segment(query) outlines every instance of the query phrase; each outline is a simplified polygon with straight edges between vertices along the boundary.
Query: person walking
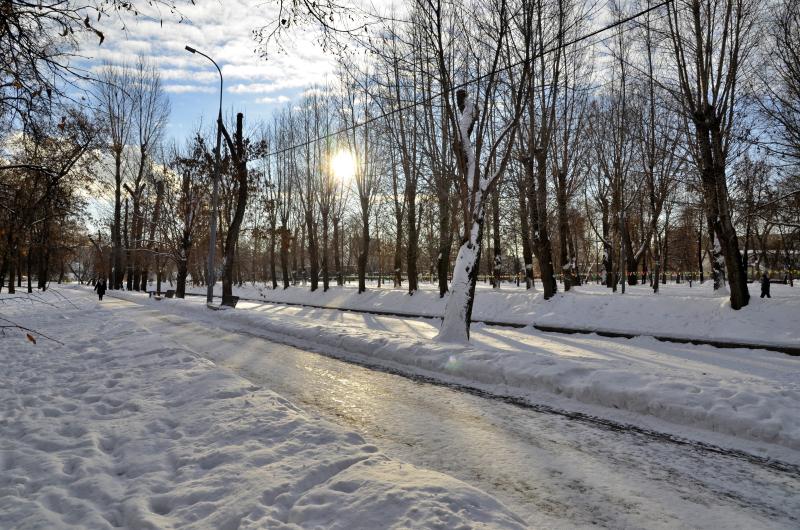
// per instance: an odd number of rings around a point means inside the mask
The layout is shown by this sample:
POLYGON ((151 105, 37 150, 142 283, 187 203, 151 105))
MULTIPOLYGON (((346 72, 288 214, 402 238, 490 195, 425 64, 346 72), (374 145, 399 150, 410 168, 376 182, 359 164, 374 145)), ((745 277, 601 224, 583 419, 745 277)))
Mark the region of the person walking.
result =
POLYGON ((95 286, 95 290, 99 297, 99 299, 101 302, 106 291, 106 284, 105 280, 101 279, 95 286))
POLYGON ((766 298, 771 298, 770 293, 770 280, 767 272, 764 272, 761 278, 761 298, 768 297, 766 298))

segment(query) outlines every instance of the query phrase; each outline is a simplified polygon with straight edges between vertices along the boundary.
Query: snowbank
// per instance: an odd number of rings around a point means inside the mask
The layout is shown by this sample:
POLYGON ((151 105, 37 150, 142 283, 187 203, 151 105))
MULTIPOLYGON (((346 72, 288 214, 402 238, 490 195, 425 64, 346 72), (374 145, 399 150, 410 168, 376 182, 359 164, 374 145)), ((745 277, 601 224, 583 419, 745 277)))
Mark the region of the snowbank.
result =
POLYGON ((255 386, 176 345, 167 336, 156 337, 132 321, 74 293, 66 297, 55 292, 34 297, 0 297, 4 318, 41 331, 66 345, 60 346, 36 333, 37 345, 27 341, 23 332, 7 330, 0 343, 0 528, 173 528, 405 528, 409 527, 468 528, 524 528, 524 523, 489 496, 460 481, 387 458, 356 434, 308 416, 275 393, 255 386))
POLYGON ((800 346, 800 287, 772 285, 773 299, 761 299, 752 291, 749 305, 737 311, 731 310, 729 298, 715 295, 709 281, 704 285, 690 288, 685 284, 668 284, 661 295, 654 295, 646 286, 628 287, 625 295, 609 293, 607 289, 592 285, 579 288, 573 293, 563 293, 558 296, 553 308, 547 312, 541 311, 535 317, 535 324, 546 326, 576 326, 585 329, 714 341, 738 342, 757 345, 800 346))
MULTIPOLYGON (((161 310, 182 312, 220 325, 287 342, 308 341, 335 355, 389 366, 483 388, 499 394, 523 396, 542 390, 584 403, 620 409, 679 424, 800 450, 800 416, 796 409, 800 398, 800 359, 764 350, 729 349, 666 344, 647 338, 633 339, 571 338, 558 335, 558 340, 530 329, 502 333, 488 326, 475 326, 472 347, 431 342, 436 326, 413 319, 381 317, 342 319, 340 314, 323 314, 323 310, 307 311, 303 314, 287 311, 285 307, 243 303, 239 309, 211 312, 197 299, 150 302, 161 310), (431 328, 427 336, 419 326, 431 328)), ((142 303, 147 299, 137 294, 120 292, 120 296, 142 303)))
MULTIPOLYGON (((626 286, 626 294, 614 293, 604 287, 589 283, 566 293, 560 293, 546 302, 539 293, 509 286, 495 291, 479 283, 472 320, 523 325, 537 325, 713 341, 796 347, 800 345, 800 287, 772 285, 772 299, 760 299, 751 284, 751 304, 738 311, 731 310, 728 298, 714 295, 710 281, 689 287, 687 283, 661 285, 662 293, 656 296, 648 286, 626 286)), ((404 290, 387 288, 370 289, 359 295, 353 287, 333 287, 327 292, 310 292, 308 288, 294 287, 284 290, 249 285, 233 289, 239 296, 277 303, 303 304, 317 307, 365 311, 374 311, 411 316, 442 317, 447 298, 440 299, 436 290, 422 289, 410 297, 404 290)), ((206 293, 201 288, 191 292, 206 293)))

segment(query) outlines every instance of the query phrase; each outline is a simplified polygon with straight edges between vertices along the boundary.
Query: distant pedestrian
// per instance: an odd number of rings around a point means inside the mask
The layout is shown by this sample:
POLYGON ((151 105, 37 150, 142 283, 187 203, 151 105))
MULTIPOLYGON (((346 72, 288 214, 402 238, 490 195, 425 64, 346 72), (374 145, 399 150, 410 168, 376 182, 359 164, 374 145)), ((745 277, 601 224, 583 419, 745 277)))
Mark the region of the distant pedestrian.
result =
POLYGON ((106 284, 105 280, 101 279, 101 280, 97 282, 94 289, 97 293, 99 297, 99 299, 101 302, 106 291, 106 284))
POLYGON ((768 275, 765 271, 761 278, 761 298, 768 297, 766 298, 771 298, 770 293, 770 280, 768 275))

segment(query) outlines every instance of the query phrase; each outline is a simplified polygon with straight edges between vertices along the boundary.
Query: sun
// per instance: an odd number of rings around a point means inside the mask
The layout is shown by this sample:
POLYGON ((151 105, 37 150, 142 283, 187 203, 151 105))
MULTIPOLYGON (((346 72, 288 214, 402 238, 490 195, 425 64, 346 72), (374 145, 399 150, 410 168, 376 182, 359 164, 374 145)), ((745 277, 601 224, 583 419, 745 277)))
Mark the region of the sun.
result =
POLYGON ((346 182, 350 180, 355 176, 356 168, 356 161, 352 153, 347 150, 339 150, 331 159, 330 163, 332 172, 335 178, 336 178, 343 182, 346 182))

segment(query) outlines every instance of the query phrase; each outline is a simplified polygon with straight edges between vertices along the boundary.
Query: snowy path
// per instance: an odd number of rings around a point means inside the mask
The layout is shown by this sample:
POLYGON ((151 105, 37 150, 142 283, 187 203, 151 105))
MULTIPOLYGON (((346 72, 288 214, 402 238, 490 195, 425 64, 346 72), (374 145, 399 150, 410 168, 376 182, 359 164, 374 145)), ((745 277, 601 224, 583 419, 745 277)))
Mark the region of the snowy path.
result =
MULTIPOLYGON (((209 313, 201 299, 146 301, 142 294, 122 292, 114 295, 141 303, 155 304, 162 310, 240 330, 258 330, 262 337, 348 360, 424 376, 530 402, 580 411, 585 407, 601 409, 587 413, 685 436, 685 428, 728 434, 734 439, 723 446, 741 448, 740 442, 750 442, 744 450, 772 458, 784 459, 782 448, 793 448, 791 461, 796 462, 800 453, 800 415, 796 414, 800 396, 800 358, 763 350, 727 349, 663 343, 648 337, 624 340, 587 335, 580 336, 546 333, 530 329, 512 329, 481 325, 473 326, 471 345, 447 344, 430 340, 437 333, 437 319, 390 317, 240 301, 236 311, 209 313)), ((689 437, 703 439, 703 434, 690 433, 689 437)))
POLYGON ((66 297, 53 288, 46 293, 0 297, 1 317, 35 329, 36 343, 17 330, 6 328, 0 336, 0 529, 228 529, 263 528, 293 530, 312 528, 350 530, 429 528, 524 529, 523 521, 482 491, 447 476, 390 459, 356 433, 307 414, 282 397, 210 362, 165 336, 154 335, 137 322, 155 320, 120 303, 102 303, 73 291, 66 297))
POLYGON ((309 412, 352 428, 393 457, 452 475, 492 494, 534 526, 553 527, 601 525, 611 527, 797 528, 800 523, 800 479, 796 474, 777 471, 737 458, 716 454, 632 433, 619 432, 519 407, 361 367, 252 336, 194 323, 174 314, 163 313, 148 305, 112 300, 109 305, 149 329, 238 372, 255 383, 273 389, 309 412))

